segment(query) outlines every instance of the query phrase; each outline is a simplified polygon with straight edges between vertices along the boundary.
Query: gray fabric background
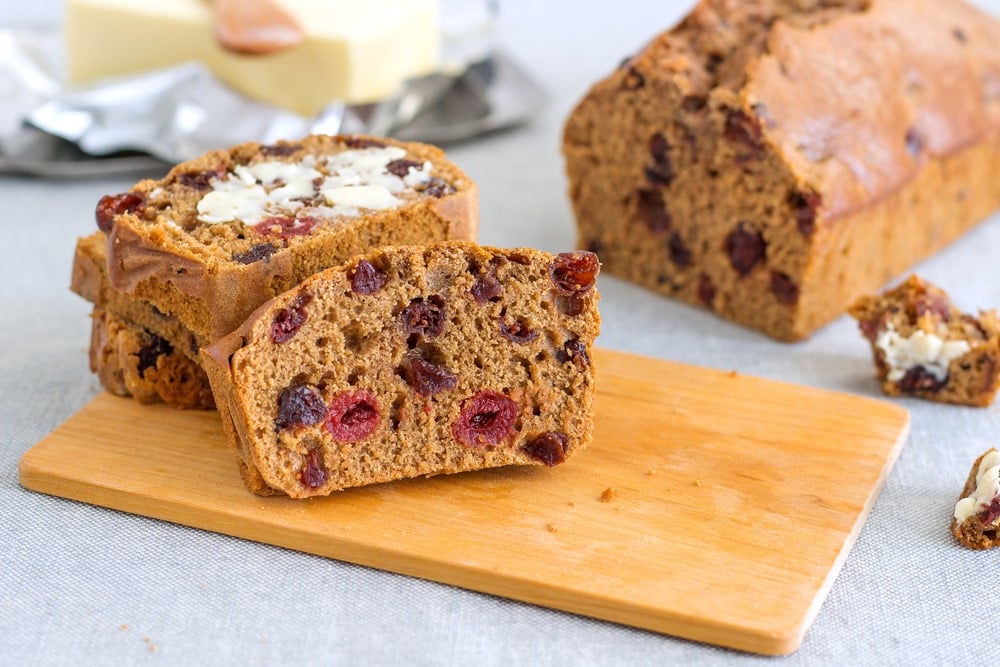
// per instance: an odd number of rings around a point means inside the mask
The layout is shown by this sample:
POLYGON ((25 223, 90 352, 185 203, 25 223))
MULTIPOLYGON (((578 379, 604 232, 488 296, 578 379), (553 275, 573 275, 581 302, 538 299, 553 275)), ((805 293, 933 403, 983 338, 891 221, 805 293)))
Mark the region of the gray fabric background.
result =
MULTIPOLYGON (((267 664, 550 665, 609 664, 747 664, 767 660, 454 588, 28 492, 17 484, 17 463, 22 454, 99 392, 87 369, 88 305, 67 290, 74 238, 92 231, 94 203, 102 194, 124 190, 132 179, 55 181, 0 177, 0 223, 4 230, 0 271, 0 664, 267 664)), ((912 415, 912 435, 801 649, 779 664, 874 664, 981 665, 996 661, 992 644, 1000 624, 1000 599, 993 588, 1000 554, 967 552, 954 544, 946 525, 973 458, 1000 439, 998 408, 970 409, 903 400, 912 415)), ((558 149, 562 119, 587 86, 684 12, 690 3, 530 1, 502 3, 501 41, 535 72, 555 98, 532 126, 451 148, 448 154, 481 184, 482 242, 562 250, 573 246, 574 236, 558 149)), ((602 346, 876 397, 868 350, 850 321, 843 317, 804 344, 781 344, 606 276, 602 280, 602 346)), ((1000 215, 915 270, 948 289, 966 309, 1000 306, 1000 215)), ((56 0, 38 0, 30 5, 0 4, 0 26, 57 21, 62 9, 56 0)), ((1000 0, 980 0, 980 4, 1000 15, 1000 0)))

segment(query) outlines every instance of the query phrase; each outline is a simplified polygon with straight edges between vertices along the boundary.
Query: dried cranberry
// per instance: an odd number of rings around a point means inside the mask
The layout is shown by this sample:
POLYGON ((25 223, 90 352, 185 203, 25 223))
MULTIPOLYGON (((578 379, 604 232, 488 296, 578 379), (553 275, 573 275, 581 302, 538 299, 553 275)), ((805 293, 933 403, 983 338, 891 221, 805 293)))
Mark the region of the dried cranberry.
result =
POLYGON ((564 433, 550 432, 543 433, 522 445, 522 449, 532 457, 539 460, 550 467, 564 462, 569 438, 564 433))
POLYGON ((693 264, 692 253, 678 233, 674 231, 671 235, 668 242, 668 247, 670 258, 674 265, 680 268, 685 268, 693 264))
POLYGON ((426 397, 445 391, 453 390, 458 384, 458 376, 442 366, 437 365, 418 357, 412 357, 408 359, 406 378, 409 385, 419 394, 426 397))
POLYGON ((345 146, 353 149, 382 148, 386 146, 387 144, 381 141, 364 137, 350 136, 340 137, 345 146))
POLYGON ((318 488, 323 486, 327 482, 328 474, 320 460, 319 451, 313 450, 306 455, 306 460, 300 475, 300 480, 303 485, 312 488, 318 488))
POLYGON ((96 205, 95 216, 97 225, 100 230, 109 233, 112 228, 115 216, 133 212, 139 208, 145 201, 145 197, 142 193, 131 192, 103 196, 96 205))
POLYGON ((734 270, 742 277, 746 276, 760 263, 765 260, 766 250, 766 244, 761 233, 748 223, 740 222, 737 227, 725 238, 725 249, 734 270))
POLYGON ((503 286, 492 270, 488 273, 478 276, 470 291, 476 302, 481 304, 490 301, 498 300, 503 291, 503 286))
POLYGON ((198 190, 206 190, 212 188, 211 181, 214 179, 219 179, 223 177, 225 173, 224 169, 208 170, 195 173, 183 173, 178 175, 177 181, 183 186, 198 190))
POLYGON ((150 340, 147 344, 140 348, 138 355, 138 364, 137 369, 141 377, 144 377, 145 371, 150 368, 156 368, 158 358, 163 355, 168 355, 173 352, 173 348, 171 344, 163 338, 157 335, 149 333, 150 340))
POLYGON ((459 416, 452 426, 452 434, 457 441, 467 447, 480 447, 496 445, 507 439, 512 435, 518 412, 517 406, 513 400, 503 394, 488 390, 481 390, 464 402, 459 416))
POLYGON ((947 382, 947 377, 939 380, 935 375, 930 372, 922 365, 917 365, 907 371, 903 378, 899 381, 898 385, 901 391, 906 392, 925 391, 934 392, 940 390, 947 382))
POLYGON ((369 295, 379 292, 389 281, 389 276, 382 272, 370 262, 366 260, 360 260, 356 266, 351 276, 351 288, 354 293, 361 295, 369 295))
POLYGON ((281 309, 275 314, 270 330, 271 340, 275 343, 284 343, 292 339, 306 321, 307 317, 305 306, 309 304, 312 299, 311 295, 304 294, 297 297, 289 307, 281 309))
POLYGON ((884 329, 888 313, 883 313, 874 318, 865 320, 858 320, 859 328, 863 336, 870 341, 874 342, 884 329))
POLYGON ((983 526, 989 526, 999 518, 1000 518, 1000 497, 995 497, 990 504, 978 514, 979 520, 983 526))
POLYGON ((277 249, 269 243, 255 245, 245 252, 232 254, 232 260, 244 264, 251 264, 259 261, 268 259, 277 249))
POLYGON ((584 372, 590 364, 590 359, 585 345, 578 339, 571 339, 565 342, 562 350, 557 351, 556 358, 560 363, 564 363, 571 362, 579 370, 584 372))
POLYGON ((916 158, 924 151, 925 146, 925 142, 924 138, 916 128, 910 127, 905 134, 905 142, 907 150, 911 157, 916 158))
POLYGON ((319 218, 309 216, 300 218, 285 216, 268 217, 252 227, 260 235, 277 236, 286 240, 291 237, 304 235, 308 233, 320 222, 319 218))
POLYGON ((636 194, 637 206, 637 218, 649 228, 653 233, 661 233, 670 229, 672 222, 672 218, 664 203, 662 195, 659 191, 646 189, 639 189, 636 194))
POLYGON ((771 271, 770 280, 770 287, 778 302, 785 305, 794 305, 798 303, 799 297, 799 287, 787 274, 776 271, 771 271))
POLYGON ((669 154, 670 146, 663 134, 655 133, 649 141, 649 151, 653 161, 645 167, 644 171, 647 181, 655 187, 668 187, 673 179, 675 174, 669 154))
POLYGON ((422 163, 417 161, 403 158, 394 160, 388 163, 386 168, 388 172, 401 178, 407 176, 411 168, 419 170, 423 167, 422 163))
POLYGON ((364 389, 352 392, 346 392, 334 397, 329 406, 325 426, 332 437, 339 442, 351 443, 356 442, 369 436, 377 429, 380 419, 380 415, 376 398, 369 392, 364 389))
POLYGON ((812 191, 798 192, 800 191, 793 191, 789 193, 788 202, 793 210, 798 228, 801 234, 807 239, 811 237, 815 229, 815 223, 818 211, 822 201, 821 195, 812 191))
POLYGON ((539 335, 539 331, 533 329, 522 319, 509 321, 502 315, 499 321, 499 330, 501 335, 512 342, 520 344, 526 344, 536 339, 539 335))
POLYGON ((716 295, 716 288, 710 277, 706 274, 700 274, 697 289, 697 295, 700 301, 708 308, 713 308, 714 302, 716 295))
POLYGON ((445 325, 445 301, 440 295, 433 295, 426 299, 419 297, 415 298, 401 313, 401 321, 404 332, 411 334, 420 334, 426 337, 435 337, 441 333, 445 325))
POLYGON ((274 144, 263 146, 261 149, 261 153, 266 156, 281 157, 286 157, 295 153, 301 149, 301 144, 297 143, 279 142, 274 144))
POLYGON ((557 255, 550 267, 549 272, 550 278, 558 293, 564 296, 574 296, 588 292, 594 287, 600 268, 600 263, 596 254, 588 251, 574 251, 557 255))
POLYGON ((327 406, 316 389, 303 385, 286 387, 278 397, 278 415, 275 421, 275 430, 279 431, 291 427, 311 426, 322 422, 326 415, 327 406))
POLYGON ((456 192, 455 187, 443 180, 437 177, 432 177, 428 182, 423 190, 424 194, 437 198, 452 194, 456 192))
POLYGON ((724 135, 726 139, 739 145, 748 151, 737 156, 737 163, 741 163, 752 159, 756 160, 763 159, 764 153, 763 130, 759 118, 752 116, 741 110, 731 108, 727 113, 725 122, 724 135))

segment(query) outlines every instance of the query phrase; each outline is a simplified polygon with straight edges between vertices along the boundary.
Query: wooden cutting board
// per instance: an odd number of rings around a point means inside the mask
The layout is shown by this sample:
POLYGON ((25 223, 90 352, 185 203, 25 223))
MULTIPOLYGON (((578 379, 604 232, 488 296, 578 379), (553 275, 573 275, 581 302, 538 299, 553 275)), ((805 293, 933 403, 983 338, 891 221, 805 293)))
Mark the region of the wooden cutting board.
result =
POLYGON ((245 492, 214 413, 181 412, 102 394, 24 455, 20 464, 21 485, 37 491, 701 641, 763 654, 789 654, 800 645, 904 442, 910 417, 903 408, 880 401, 597 349, 598 385, 595 443, 562 466, 514 468, 406 481, 342 492, 325 499, 258 498, 245 492))

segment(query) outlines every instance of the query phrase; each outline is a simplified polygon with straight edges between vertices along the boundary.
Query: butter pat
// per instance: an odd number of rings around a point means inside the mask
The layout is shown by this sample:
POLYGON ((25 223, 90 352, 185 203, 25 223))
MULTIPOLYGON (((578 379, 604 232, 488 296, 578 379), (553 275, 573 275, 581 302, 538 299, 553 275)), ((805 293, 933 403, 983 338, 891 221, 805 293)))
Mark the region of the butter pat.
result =
POLYGON ((70 83, 81 84, 107 77, 134 74, 197 60, 207 65, 222 82, 251 97, 310 117, 335 99, 357 104, 375 101, 391 95, 405 78, 429 73, 437 67, 440 37, 438 0, 276 0, 305 29, 305 43, 288 51, 266 56, 245 56, 226 51, 215 41, 211 0, 67 0, 65 33, 70 83))

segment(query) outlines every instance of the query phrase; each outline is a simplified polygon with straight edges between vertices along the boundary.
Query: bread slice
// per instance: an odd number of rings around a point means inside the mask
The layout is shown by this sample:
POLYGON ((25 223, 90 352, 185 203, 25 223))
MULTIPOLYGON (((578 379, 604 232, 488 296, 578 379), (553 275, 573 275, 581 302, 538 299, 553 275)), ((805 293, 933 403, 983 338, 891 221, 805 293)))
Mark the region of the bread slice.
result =
POLYGON ((296 498, 328 494, 339 489, 417 476, 460 472, 508 464, 559 464, 591 441, 595 381, 589 353, 600 326, 595 281, 600 266, 594 253, 578 252, 554 255, 531 249, 500 250, 463 242, 446 242, 433 245, 383 248, 316 275, 263 305, 236 331, 201 351, 225 427, 239 454, 244 481, 254 494, 283 493, 296 498))
POLYGON ((939 402, 985 407, 993 402, 1000 384, 1000 323, 994 310, 982 312, 976 317, 963 313, 956 308, 944 291, 914 275, 898 286, 879 295, 864 296, 852 305, 849 312, 858 322, 862 333, 870 342, 877 374, 884 392, 891 396, 908 395, 939 402))
POLYGON ((246 144, 180 164, 159 181, 141 181, 128 192, 102 198, 96 209, 97 225, 109 234, 109 272, 112 285, 175 316, 200 339, 214 340, 236 328, 257 306, 316 272, 382 245, 430 243, 447 239, 475 239, 477 227, 476 185, 433 146, 360 136, 313 136, 294 142, 280 142, 274 145, 246 144))

